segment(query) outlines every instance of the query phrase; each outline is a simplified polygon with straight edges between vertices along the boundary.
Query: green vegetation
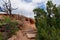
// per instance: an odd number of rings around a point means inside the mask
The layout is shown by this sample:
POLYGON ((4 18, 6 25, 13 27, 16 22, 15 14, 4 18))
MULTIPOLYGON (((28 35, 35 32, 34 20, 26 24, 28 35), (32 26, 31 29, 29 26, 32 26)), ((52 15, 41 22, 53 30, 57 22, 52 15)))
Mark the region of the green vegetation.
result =
MULTIPOLYGON (((0 21, 0 28, 4 28, 2 32, 5 32, 5 34, 3 34, 5 35, 0 36, 0 38, 2 40, 1 37, 2 39, 2 36, 5 36, 3 38, 3 40, 4 40, 8 40, 8 38, 10 38, 13 34, 14 36, 15 32, 19 30, 17 26, 18 24, 16 20, 14 20, 12 21, 10 17, 4 16, 3 15, 3 20, 0 21)), ((1 31, 1 30, 0 29, 0 31, 1 31)))
POLYGON ((1 31, 0 34, 0 40, 3 40, 3 37, 1 31))
POLYGON ((48 1, 46 5, 46 10, 38 8, 37 8, 33 10, 36 15, 35 17, 37 30, 36 40, 60 40, 60 7, 57 7, 56 4, 53 4, 52 1, 48 1))

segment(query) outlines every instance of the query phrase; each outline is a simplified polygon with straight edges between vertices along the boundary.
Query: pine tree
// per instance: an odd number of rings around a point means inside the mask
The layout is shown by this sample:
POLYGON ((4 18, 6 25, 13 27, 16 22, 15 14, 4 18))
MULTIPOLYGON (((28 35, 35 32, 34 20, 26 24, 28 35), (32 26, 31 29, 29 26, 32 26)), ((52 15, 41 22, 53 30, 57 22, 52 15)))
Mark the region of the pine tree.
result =
POLYGON ((56 4, 53 4, 52 1, 48 1, 46 5, 47 9, 46 8, 47 12, 45 12, 45 10, 38 8, 37 8, 33 10, 36 15, 35 17, 37 30, 36 40, 60 40, 60 8, 59 10, 60 7, 56 7, 56 4))

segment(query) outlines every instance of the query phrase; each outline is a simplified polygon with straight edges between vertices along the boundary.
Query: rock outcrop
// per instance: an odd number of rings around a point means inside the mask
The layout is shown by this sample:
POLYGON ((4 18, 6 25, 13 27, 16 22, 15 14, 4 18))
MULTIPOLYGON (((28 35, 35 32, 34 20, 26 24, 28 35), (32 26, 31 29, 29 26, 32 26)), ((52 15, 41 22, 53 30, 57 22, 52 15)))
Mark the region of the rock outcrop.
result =
MULTIPOLYGON (((18 26, 21 30, 20 29, 17 33, 16 31, 16 35, 14 35, 10 38, 7 40, 35 40, 36 32, 35 20, 33 18, 29 18, 21 15, 17 15, 13 14, 12 17, 13 21, 15 18, 15 21, 16 19, 19 24, 18 26)), ((3 16, 8 16, 8 14, 0 14, 0 16, 3 15, 1 16, 5 15, 3 16)))

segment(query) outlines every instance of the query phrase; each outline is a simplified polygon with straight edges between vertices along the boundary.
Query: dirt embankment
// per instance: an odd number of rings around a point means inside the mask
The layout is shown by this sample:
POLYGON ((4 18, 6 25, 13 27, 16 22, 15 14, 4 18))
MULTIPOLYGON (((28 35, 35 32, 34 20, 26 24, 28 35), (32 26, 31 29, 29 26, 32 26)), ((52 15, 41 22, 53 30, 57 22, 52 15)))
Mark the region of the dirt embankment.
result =
MULTIPOLYGON (((19 24, 18 26, 19 26, 19 28, 22 29, 17 32, 16 32, 16 35, 13 35, 11 38, 8 39, 8 40, 35 40, 34 38, 32 38, 33 37, 35 36, 36 33, 35 31, 36 31, 35 20, 31 18, 28 18, 29 17, 21 16, 21 15, 12 15, 12 19, 14 19, 17 20, 19 24), (33 36, 30 36, 33 35, 33 36), (30 38, 29 38, 30 37, 30 38), (32 38, 32 39, 31 38, 32 38)), ((1 15, 0 15, 1 16, 1 15)), ((6 16, 6 15, 5 16, 6 16)))

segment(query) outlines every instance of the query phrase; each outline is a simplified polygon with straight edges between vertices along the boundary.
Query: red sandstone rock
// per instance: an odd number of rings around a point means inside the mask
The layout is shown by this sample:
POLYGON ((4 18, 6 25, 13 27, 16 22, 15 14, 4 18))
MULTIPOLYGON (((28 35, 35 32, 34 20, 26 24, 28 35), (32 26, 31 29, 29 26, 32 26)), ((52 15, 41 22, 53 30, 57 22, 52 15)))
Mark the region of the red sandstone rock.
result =
MULTIPOLYGON (((21 15, 15 15, 15 14, 12 16, 12 19, 19 20, 18 22, 19 23, 19 27, 21 27, 22 28, 22 30, 35 30, 36 31, 35 20, 31 18, 25 17, 25 16, 21 16, 21 15), (22 26, 21 26, 22 25, 22 26)), ((21 31, 19 31, 16 36, 16 37, 12 37, 12 38, 10 38, 10 40, 31 40, 27 38, 34 38, 36 33, 35 34, 29 34, 29 33, 27 33, 27 37, 26 36, 23 36, 23 33, 21 31), (17 38, 16 37, 17 37, 17 38), (15 39, 14 39, 15 38, 15 39)), ((7 16, 7 14, 3 14, 4 16, 7 16)))

